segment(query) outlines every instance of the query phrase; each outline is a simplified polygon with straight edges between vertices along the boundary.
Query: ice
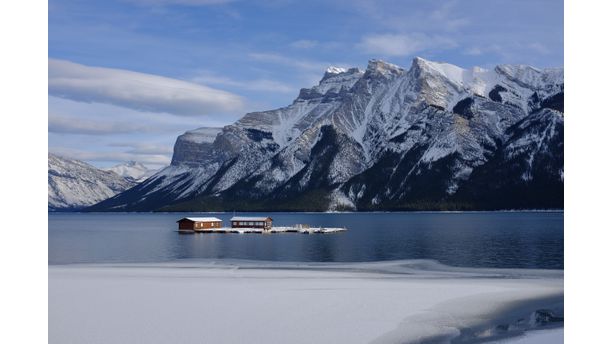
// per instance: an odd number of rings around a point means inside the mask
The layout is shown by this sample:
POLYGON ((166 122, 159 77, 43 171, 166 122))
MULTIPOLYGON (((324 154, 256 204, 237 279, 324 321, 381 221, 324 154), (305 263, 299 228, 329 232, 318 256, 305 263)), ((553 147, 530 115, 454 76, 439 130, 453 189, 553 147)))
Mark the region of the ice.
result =
POLYGON ((492 344, 562 344, 564 341, 564 335, 563 328, 558 328, 558 329, 535 331, 528 332, 524 335, 518 337, 492 342, 492 344))
POLYGON ((354 343, 409 343, 432 338, 451 338, 471 329, 485 333, 488 328, 562 301, 563 291, 563 275, 561 271, 475 269, 450 268, 434 262, 417 260, 369 263, 321 264, 232 261, 180 261, 175 263, 49 266, 49 343, 58 343, 354 343))

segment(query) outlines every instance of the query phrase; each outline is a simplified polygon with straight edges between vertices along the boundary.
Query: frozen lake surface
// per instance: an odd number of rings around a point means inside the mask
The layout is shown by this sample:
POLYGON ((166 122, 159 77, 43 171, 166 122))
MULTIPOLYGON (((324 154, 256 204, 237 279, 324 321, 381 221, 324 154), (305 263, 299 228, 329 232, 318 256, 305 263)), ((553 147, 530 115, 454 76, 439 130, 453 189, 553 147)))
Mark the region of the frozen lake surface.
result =
MULTIPOLYGON (((288 343, 447 343, 454 338, 462 343, 473 343, 520 334, 530 328, 554 328, 555 324, 541 324, 533 315, 535 310, 546 309, 563 317, 563 272, 558 270, 452 268, 432 261, 411 260, 365 263, 294 263, 239 261, 184 261, 171 263, 153 263, 74 265, 55 265, 49 267, 49 343, 288 343)), ((533 339, 529 334, 516 340, 533 339)))
MULTIPOLYGON (((446 343, 454 338, 464 343, 498 340, 502 343, 550 343, 563 341, 562 322, 540 325, 535 310, 552 310, 556 316, 563 316, 563 212, 485 212, 481 213, 279 213, 247 215, 271 215, 275 226, 290 226, 301 223, 317 227, 348 227, 348 232, 312 235, 292 233, 261 234, 177 233, 176 219, 197 214, 137 213, 81 214, 77 213, 49 213, 49 343, 123 343, 136 342, 159 343, 177 342, 184 343, 331 343, 446 343), (522 332, 531 328, 546 329, 541 331, 522 332)), ((227 223, 232 214, 212 214, 227 223)))

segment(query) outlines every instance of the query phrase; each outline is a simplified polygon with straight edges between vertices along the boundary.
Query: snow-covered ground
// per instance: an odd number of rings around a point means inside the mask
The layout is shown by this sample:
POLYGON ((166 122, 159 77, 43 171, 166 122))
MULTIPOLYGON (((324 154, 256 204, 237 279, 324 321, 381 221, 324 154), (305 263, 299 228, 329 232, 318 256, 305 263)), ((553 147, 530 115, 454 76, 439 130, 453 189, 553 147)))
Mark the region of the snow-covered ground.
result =
POLYGON ((494 342, 496 344, 562 344, 564 341, 563 328, 556 328, 556 329, 537 331, 531 331, 526 333, 522 336, 494 342))
MULTIPOLYGON (((191 261, 150 264, 86 265, 49 266, 49 343, 343 343, 409 343, 429 339, 443 343, 460 334, 470 341, 499 334, 499 326, 509 328, 511 333, 520 333, 533 324, 532 312, 539 309, 563 310, 563 271, 450 268, 434 262, 417 260, 367 263, 321 264, 275 263, 239 261, 191 261)), ((562 332, 539 332, 511 339, 517 341, 552 333, 562 338, 562 332)))

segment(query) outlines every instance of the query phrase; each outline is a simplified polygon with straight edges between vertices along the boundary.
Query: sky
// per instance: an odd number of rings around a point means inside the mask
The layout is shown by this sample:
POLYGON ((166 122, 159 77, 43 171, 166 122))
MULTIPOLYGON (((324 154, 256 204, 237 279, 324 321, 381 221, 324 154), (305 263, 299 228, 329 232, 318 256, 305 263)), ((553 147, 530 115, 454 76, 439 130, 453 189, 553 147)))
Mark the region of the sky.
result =
POLYGON ((200 127, 221 127, 232 123, 248 112, 267 110, 289 105, 302 88, 311 87, 318 83, 328 66, 365 68, 369 59, 381 59, 408 68, 415 56, 465 67, 479 66, 489 68, 501 63, 526 64, 541 68, 563 66, 563 0, 433 0, 377 1, 355 0, 300 1, 284 0, 251 1, 227 0, 49 0, 48 34, 49 50, 49 152, 88 162, 99 167, 107 167, 131 160, 141 162, 153 169, 169 165, 176 137, 186 131, 200 127))

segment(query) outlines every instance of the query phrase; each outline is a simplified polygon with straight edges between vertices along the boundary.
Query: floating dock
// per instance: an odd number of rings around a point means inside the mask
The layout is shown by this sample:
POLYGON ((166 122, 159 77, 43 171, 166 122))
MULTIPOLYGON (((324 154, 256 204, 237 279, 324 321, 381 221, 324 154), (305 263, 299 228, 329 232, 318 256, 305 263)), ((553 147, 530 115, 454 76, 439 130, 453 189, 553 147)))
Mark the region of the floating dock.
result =
POLYGON ((283 233, 319 234, 329 234, 347 231, 347 228, 327 227, 279 227, 275 226, 270 229, 266 230, 262 228, 232 228, 228 227, 195 229, 191 230, 179 230, 180 233, 233 233, 244 234, 251 233, 260 234, 283 233))

